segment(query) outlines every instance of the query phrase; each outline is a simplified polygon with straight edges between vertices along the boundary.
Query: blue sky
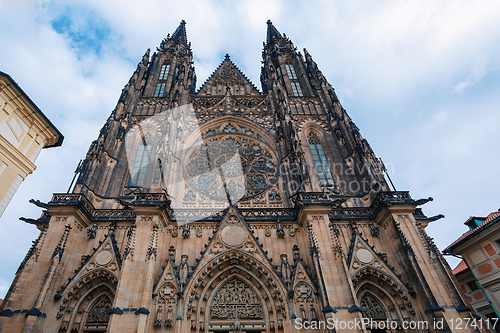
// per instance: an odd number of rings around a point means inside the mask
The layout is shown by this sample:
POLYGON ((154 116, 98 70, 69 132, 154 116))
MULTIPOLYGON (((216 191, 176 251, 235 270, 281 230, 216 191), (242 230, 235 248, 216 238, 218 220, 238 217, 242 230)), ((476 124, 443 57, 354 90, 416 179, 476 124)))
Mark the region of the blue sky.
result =
POLYGON ((23 184, 0 220, 0 299, 5 295, 17 268, 38 233, 36 228, 18 220, 19 216, 37 218, 41 210, 27 202, 31 198, 48 201, 53 193, 66 191, 76 167, 116 104, 122 90, 147 48, 155 49, 166 35, 173 32, 182 18, 187 21, 188 39, 192 42, 199 87, 228 53, 241 70, 260 88, 259 80, 262 43, 265 39, 267 19, 271 19, 277 28, 291 39, 300 51, 306 47, 336 91, 344 107, 378 155, 392 171, 391 176, 398 190, 409 190, 413 198, 434 197, 434 201, 424 206, 426 215, 445 214, 446 218, 430 225, 427 231, 441 250, 466 230, 462 223, 471 215, 483 216, 500 208, 498 166, 500 161, 497 130, 500 120, 500 2, 455 0, 361 1, 201 1, 105 1, 91 0, 84 2, 52 0, 45 11, 0 11, 1 70, 11 75, 67 138, 61 148, 43 150, 37 162, 38 168, 23 184))

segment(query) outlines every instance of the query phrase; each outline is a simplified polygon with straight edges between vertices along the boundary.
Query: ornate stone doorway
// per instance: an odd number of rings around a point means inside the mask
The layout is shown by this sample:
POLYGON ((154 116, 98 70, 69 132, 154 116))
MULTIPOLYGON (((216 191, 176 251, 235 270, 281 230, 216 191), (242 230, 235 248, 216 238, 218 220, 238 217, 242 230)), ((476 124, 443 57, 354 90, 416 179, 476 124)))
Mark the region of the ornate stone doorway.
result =
POLYGON ((263 306, 254 289, 245 282, 235 277, 224 284, 216 293, 211 303, 209 330, 211 332, 260 332, 266 330, 265 317, 263 306))

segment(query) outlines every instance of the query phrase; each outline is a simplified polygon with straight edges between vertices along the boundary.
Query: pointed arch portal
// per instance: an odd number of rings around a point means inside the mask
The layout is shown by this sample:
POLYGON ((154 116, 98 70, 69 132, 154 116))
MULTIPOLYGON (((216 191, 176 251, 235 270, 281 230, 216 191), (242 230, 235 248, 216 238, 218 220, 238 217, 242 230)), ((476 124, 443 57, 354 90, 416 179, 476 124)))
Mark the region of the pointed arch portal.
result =
POLYGON ((191 328, 211 332, 283 332, 289 310, 286 294, 286 289, 278 278, 261 259, 239 250, 234 250, 220 255, 216 256, 196 272, 186 288, 186 304, 184 308, 184 317, 191 320, 191 328))

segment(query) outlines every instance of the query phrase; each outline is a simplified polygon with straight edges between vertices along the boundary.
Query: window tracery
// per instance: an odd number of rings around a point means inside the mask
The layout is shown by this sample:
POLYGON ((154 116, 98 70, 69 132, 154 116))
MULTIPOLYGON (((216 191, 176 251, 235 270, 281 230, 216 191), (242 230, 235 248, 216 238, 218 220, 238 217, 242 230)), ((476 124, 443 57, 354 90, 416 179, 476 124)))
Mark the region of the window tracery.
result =
POLYGON ((289 77, 293 95, 296 96, 303 96, 303 94, 300 83, 299 82, 293 65, 291 64, 285 64, 285 68, 287 72, 288 77, 289 77))
POLYGON ((238 199, 254 196, 268 189, 277 182, 277 161, 271 149, 260 135, 255 135, 252 131, 233 124, 228 124, 207 131, 203 137, 203 143, 195 147, 188 155, 184 170, 184 176, 188 185, 192 188, 208 196, 219 199, 227 199, 226 190, 231 198, 238 199), (253 133, 252 137, 247 134, 253 133))
POLYGON ((330 186, 334 185, 333 178, 325 154, 323 147, 318 137, 314 132, 310 132, 308 136, 308 140, 312 153, 314 162, 320 181, 320 185, 325 186, 330 186))
POLYGON ((372 319, 377 320, 386 320, 387 318, 386 314, 384 309, 378 300, 374 296, 369 293, 365 293, 362 297, 360 301, 360 306, 362 310, 363 317, 372 319))
POLYGON ((151 145, 152 139, 150 133, 145 133, 147 134, 143 134, 137 150, 136 157, 133 166, 130 179, 129 186, 134 186, 138 187, 143 186, 150 154, 151 150, 151 145))
POLYGON ((159 80, 156 86, 156 88, 154 93, 154 97, 164 97, 164 94, 166 86, 166 80, 167 80, 170 68, 170 64, 163 64, 161 68, 158 80, 159 80))
POLYGON ((112 307, 111 301, 107 295, 102 295, 94 304, 90 310, 86 322, 89 323, 104 323, 108 322, 110 317, 109 312, 112 307))

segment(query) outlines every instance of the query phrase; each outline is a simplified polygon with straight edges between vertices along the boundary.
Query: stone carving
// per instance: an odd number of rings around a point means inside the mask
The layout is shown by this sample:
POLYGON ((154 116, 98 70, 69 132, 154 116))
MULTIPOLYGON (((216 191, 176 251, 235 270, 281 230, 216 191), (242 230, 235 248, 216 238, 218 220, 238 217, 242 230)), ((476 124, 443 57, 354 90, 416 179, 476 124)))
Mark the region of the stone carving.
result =
POLYGON ((281 254, 280 259, 281 257, 281 270, 283 281, 284 281, 287 288, 288 289, 290 289, 291 283, 291 268, 288 262, 287 255, 288 254, 281 254))
POLYGON ((380 232, 379 228, 375 226, 373 222, 371 221, 370 220, 369 227, 371 236, 375 237, 379 237, 378 236, 380 232))
POLYGON ((218 253, 222 251, 223 251, 224 247, 222 243, 218 242, 215 242, 212 248, 212 252, 214 253, 218 253))
POLYGON ((221 240, 227 245, 232 247, 241 246, 245 241, 247 237, 246 238, 246 233, 243 227, 240 226, 235 224, 229 224, 222 229, 221 234, 221 240))
POLYGON ((96 236, 97 229, 97 225, 98 224, 94 223, 91 228, 87 231, 87 237, 90 239, 94 239, 96 236))
POLYGON ((386 314, 382 306, 378 300, 369 293, 363 295, 360 301, 360 306, 363 313, 363 317, 372 319, 377 320, 387 320, 386 314))
POLYGON ((190 225, 189 223, 185 223, 183 228, 182 235, 183 238, 186 239, 190 238, 190 225))
POLYGON ((255 247, 253 243, 249 242, 248 241, 245 245, 245 251, 252 253, 255 252, 255 247))
POLYGON ((111 301, 107 295, 102 295, 96 302, 90 310, 86 322, 89 323, 107 323, 110 317, 109 312, 112 307, 111 301))
MULTIPOLYGON (((114 271, 118 268, 117 266, 117 262, 114 258, 112 244, 108 242, 108 243, 103 244, 102 248, 95 256, 91 258, 86 268, 90 271, 99 267, 103 267, 114 271)), ((82 261, 89 258, 83 258, 82 256, 82 261)))
POLYGON ((270 237, 271 236, 271 232, 269 228, 266 228, 265 231, 265 235, 266 237, 270 237))
POLYGON ((127 240, 123 258, 124 258, 124 261, 128 256, 132 261, 134 256, 135 242, 135 235, 136 225, 134 222, 129 228, 127 232, 127 240))
POLYGON ((225 284, 217 293, 213 301, 210 314, 212 319, 263 319, 263 309, 254 291, 247 285, 237 279, 233 279, 225 284))
POLYGON ((221 127, 217 136, 211 136, 218 132, 211 130, 206 132, 203 137, 205 143, 191 152, 184 167, 184 176, 188 185, 199 192, 212 198, 226 201, 228 193, 232 200, 236 199, 252 197, 261 193, 273 186, 277 181, 277 160, 270 146, 259 136, 255 138, 256 134, 236 125, 228 124, 221 127))
POLYGON ((106 265, 111 261, 113 257, 112 253, 108 250, 105 250, 98 253, 95 258, 95 261, 98 266, 102 266, 106 265))
POLYGON ((174 303, 175 302, 176 290, 175 286, 171 283, 166 283, 160 288, 159 289, 159 295, 168 302, 170 303, 174 303))
POLYGON ((307 283, 303 282, 299 282, 295 288, 294 291, 294 295, 296 300, 300 302, 305 301, 311 300, 313 297, 313 289, 307 283))
POLYGON ((188 276, 189 267, 188 266, 188 255, 182 255, 181 258, 181 262, 179 266, 179 281, 182 289, 184 289, 185 286, 187 282, 188 276))
POLYGON ((284 238, 285 234, 281 221, 278 219, 276 226, 276 234, 277 238, 284 238))
POLYGON ((174 245, 171 245, 168 251, 169 253, 169 260, 173 262, 175 261, 175 250, 176 252, 174 245))
POLYGON ((298 246, 296 245, 298 244, 294 244, 292 248, 293 254, 293 258, 294 262, 299 260, 300 258, 300 250, 298 246))

